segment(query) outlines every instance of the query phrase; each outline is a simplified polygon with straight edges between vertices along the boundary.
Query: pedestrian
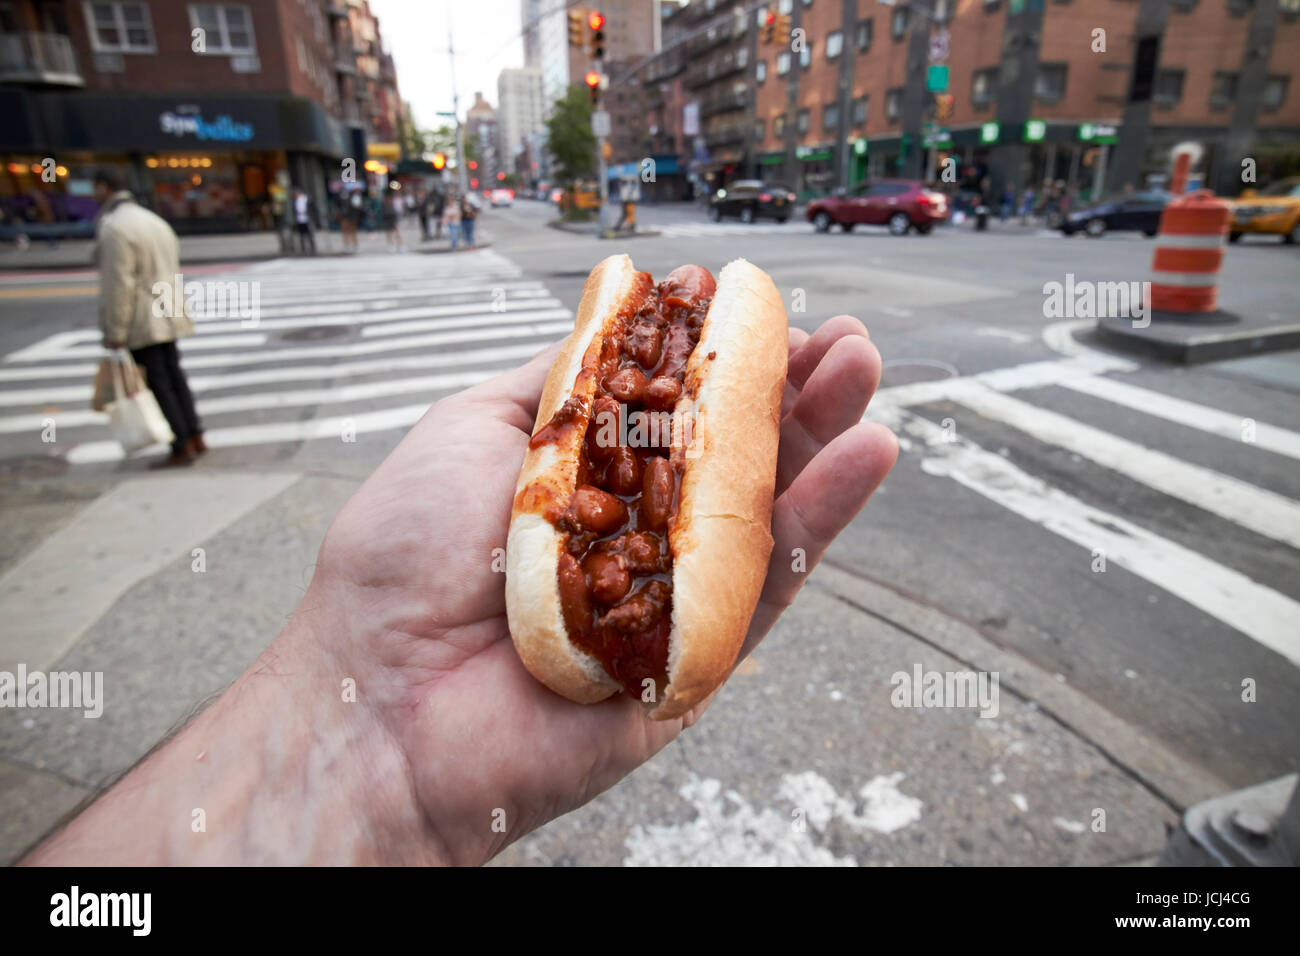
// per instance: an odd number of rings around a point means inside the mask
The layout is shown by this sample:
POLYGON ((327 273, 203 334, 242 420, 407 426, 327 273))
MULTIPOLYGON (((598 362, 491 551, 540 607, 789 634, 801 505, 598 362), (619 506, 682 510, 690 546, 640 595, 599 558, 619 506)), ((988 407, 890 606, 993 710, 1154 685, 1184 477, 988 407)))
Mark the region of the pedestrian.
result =
POLYGON ((630 230, 635 231, 636 225, 636 205, 640 199, 639 180, 633 176, 623 178, 620 182, 619 195, 622 208, 621 216, 615 228, 616 231, 622 229, 626 225, 630 225, 630 230))
POLYGON ((401 219, 404 212, 404 206, 402 198, 399 192, 394 190, 385 202, 382 210, 384 227, 386 232, 386 244, 390 251, 404 251, 400 228, 401 219))
POLYGON ((341 222, 341 226, 344 251, 356 252, 358 248, 358 229, 364 215, 364 200, 360 187, 355 187, 348 190, 344 200, 341 222))
POLYGON ((467 248, 474 248, 476 244, 475 239, 475 228, 478 211, 478 201, 475 193, 471 191, 462 198, 461 211, 462 230, 467 248))
POLYGON ((1009 184, 1004 190, 1002 195, 1000 207, 1000 222, 1005 223, 1014 211, 1015 195, 1009 184))
POLYGON ((316 252, 314 237, 312 226, 311 203, 305 191, 300 187, 295 187, 293 197, 293 212, 295 233, 302 252, 310 250, 310 254, 314 256, 316 252))
POLYGON ((445 193, 440 189, 435 189, 433 193, 433 218, 435 234, 435 238, 441 239, 442 235, 442 225, 443 215, 447 202, 445 193))
MULTIPOLYGON (((139 205, 114 171, 100 170, 93 180, 94 197, 102 205, 96 219, 96 255, 99 271, 99 319, 105 349, 129 349, 137 365, 145 371, 147 383, 174 435, 171 454, 152 467, 171 467, 190 464, 208 449, 190 389, 180 363, 176 339, 193 334, 194 326, 183 305, 179 316, 169 307, 157 310, 156 284, 169 288, 181 279, 178 237, 165 220, 139 205)), ((185 296, 167 296, 168 303, 185 296)))
POLYGON ((1025 190, 1022 197, 1021 210, 1021 226, 1029 225, 1029 218, 1033 213, 1034 209, 1035 195, 1033 187, 1029 186, 1025 190))
MULTIPOLYGON (((547 689, 525 672, 511 643, 504 610, 504 577, 469 551, 504 535, 519 467, 548 374, 560 348, 557 344, 530 362, 433 406, 341 510, 325 536, 305 595, 276 640, 234 685, 22 861, 47 866, 152 865, 483 863, 513 840, 592 799, 666 747, 707 711, 703 702, 682 720, 648 721, 642 703, 625 694, 594 705, 576 704, 547 689), (183 830, 194 806, 220 807, 220 825, 194 835, 183 830), (338 704, 339 675, 357 675, 356 703, 338 704), (493 828, 503 802, 510 808, 508 834, 493 828)), ((750 654, 794 599, 818 560, 885 477, 897 455, 897 441, 881 424, 860 422, 882 362, 862 323, 840 315, 812 335, 791 328, 788 391, 797 397, 780 449, 781 475, 771 523, 775 554, 806 553, 808 562, 772 561, 742 656, 750 654)), ((738 681, 721 699, 730 719, 741 718, 745 694, 738 681)), ((269 537, 290 533, 272 523, 269 537)))
POLYGON ((424 193, 419 197, 418 206, 418 217, 421 234, 421 242, 426 242, 431 239, 430 226, 430 218, 432 202, 430 193, 424 193))
POLYGON ((441 218, 441 223, 447 228, 451 251, 456 251, 459 243, 462 219, 461 214, 462 205, 454 195, 447 200, 441 218))

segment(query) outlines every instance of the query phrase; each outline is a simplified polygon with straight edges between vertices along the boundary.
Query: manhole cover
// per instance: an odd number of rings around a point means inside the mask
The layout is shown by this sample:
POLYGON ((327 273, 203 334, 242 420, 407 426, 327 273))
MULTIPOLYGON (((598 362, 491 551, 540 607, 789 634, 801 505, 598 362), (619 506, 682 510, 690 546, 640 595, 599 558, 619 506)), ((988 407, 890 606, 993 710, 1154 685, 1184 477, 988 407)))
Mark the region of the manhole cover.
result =
POLYGON ((337 338, 349 334, 351 327, 343 325, 329 325, 306 328, 284 333, 280 338, 290 341, 316 341, 337 338))
POLYGON ((62 456, 47 455, 5 460, 0 460, 0 480, 11 478, 26 479, 46 478, 64 474, 68 469, 68 462, 62 456))

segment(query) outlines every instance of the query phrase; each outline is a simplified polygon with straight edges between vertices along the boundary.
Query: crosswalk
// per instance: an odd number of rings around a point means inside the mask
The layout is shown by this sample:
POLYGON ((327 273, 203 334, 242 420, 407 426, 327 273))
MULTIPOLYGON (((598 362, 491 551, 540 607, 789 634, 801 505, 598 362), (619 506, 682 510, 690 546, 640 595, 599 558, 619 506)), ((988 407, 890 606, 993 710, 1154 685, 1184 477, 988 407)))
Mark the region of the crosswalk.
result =
MULTIPOLYGON (((479 382, 520 363, 572 329, 572 314, 540 281, 524 278, 517 266, 491 249, 453 254, 349 257, 344 268, 329 258, 268 261, 222 275, 203 275, 205 287, 257 294, 257 313, 232 308, 196 309, 196 334, 181 342, 183 361, 211 448, 311 441, 410 427, 436 398, 479 382)), ((79 329, 55 333, 5 356, 0 363, 0 437, 6 458, 51 453, 74 465, 114 462, 124 455, 108 431, 107 416, 89 409, 90 384, 103 353, 98 329, 79 329)))
POLYGON ((811 227, 799 220, 785 223, 761 221, 748 224, 736 222, 720 222, 680 223, 657 225, 648 225, 644 228, 658 232, 662 238, 717 238, 731 236, 750 236, 762 234, 808 232, 811 227))
POLYGON ((1231 559, 1223 556, 1214 535, 1203 531, 1212 521, 1225 522, 1261 541, 1293 550, 1272 552, 1269 558, 1300 567, 1300 502, 1251 482, 1138 443, 1086 422, 1084 414, 1066 415, 1015 395, 1049 387, 1101 399, 1130 416, 1146 416, 1195 430, 1221 461, 1232 457, 1240 471, 1269 470, 1259 455, 1300 459, 1300 433, 1124 381, 1118 376, 1139 371, 1139 363, 1081 346, 1068 337, 1070 323, 1062 323, 1044 336, 1067 353, 1058 359, 1027 363, 984 373, 880 389, 866 417, 889 425, 899 435, 904 457, 917 456, 921 473, 953 482, 950 495, 972 494, 1151 583, 1300 666, 1300 578, 1280 590, 1262 583, 1231 559), (1118 498, 1101 508, 1060 487, 1062 476, 1010 458, 1005 447, 984 447, 967 434, 977 420, 1017 434, 1025 441, 1066 452, 1073 461, 1100 468, 1206 514, 1208 521, 1196 521, 1196 546, 1180 543, 1154 512, 1126 513, 1125 501, 1118 498))

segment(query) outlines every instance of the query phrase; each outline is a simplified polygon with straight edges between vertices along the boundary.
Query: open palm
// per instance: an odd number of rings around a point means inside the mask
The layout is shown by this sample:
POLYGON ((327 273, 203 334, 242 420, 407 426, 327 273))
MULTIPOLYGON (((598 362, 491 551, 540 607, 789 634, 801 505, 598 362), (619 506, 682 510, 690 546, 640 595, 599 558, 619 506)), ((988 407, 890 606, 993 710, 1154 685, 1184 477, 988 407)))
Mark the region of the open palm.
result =
MULTIPOLYGON (((700 716, 712 697, 678 721, 650 722, 639 703, 622 693, 597 705, 578 705, 552 692, 525 671, 510 640, 505 611, 504 550, 516 482, 557 345, 519 368, 435 404, 349 502, 326 536, 312 588, 331 594, 330 611, 349 644, 333 649, 354 673, 360 701, 373 708, 406 757, 424 818, 451 860, 480 863, 530 830, 594 797, 644 762, 700 716)), ((800 589, 807 572, 792 570, 791 551, 802 548, 810 571, 837 533, 851 520, 894 463, 898 447, 887 428, 859 422, 880 377, 880 358, 860 321, 839 315, 812 334, 792 329, 772 529, 775 545, 763 596, 751 624, 742 657, 755 647, 800 589)))

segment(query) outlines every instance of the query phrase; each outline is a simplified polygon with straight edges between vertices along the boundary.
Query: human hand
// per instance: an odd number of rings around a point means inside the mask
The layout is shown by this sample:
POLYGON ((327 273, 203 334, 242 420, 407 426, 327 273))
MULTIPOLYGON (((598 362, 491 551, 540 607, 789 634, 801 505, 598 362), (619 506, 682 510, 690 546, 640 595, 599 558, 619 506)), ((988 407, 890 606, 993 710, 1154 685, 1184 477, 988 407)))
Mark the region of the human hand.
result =
MULTIPOLYGON (((430 845, 422 856, 447 862, 480 864, 529 831, 595 797, 649 758, 700 717, 713 696, 678 721, 650 722, 639 702, 621 694, 596 705, 578 705, 553 693, 524 670, 511 641, 505 612, 504 549, 516 481, 557 345, 520 368, 439 402, 426 414, 341 511, 327 535, 303 610, 309 613, 315 650, 357 681, 358 701, 401 755, 396 762, 406 768, 414 812, 430 845)), ((887 428, 859 421, 880 377, 880 356, 858 320, 838 315, 811 335, 792 329, 772 527, 775 544, 766 584, 740 657, 749 654, 795 597, 808 574, 791 570, 791 549, 802 548, 811 568, 887 474, 897 455, 896 441, 887 428)))

